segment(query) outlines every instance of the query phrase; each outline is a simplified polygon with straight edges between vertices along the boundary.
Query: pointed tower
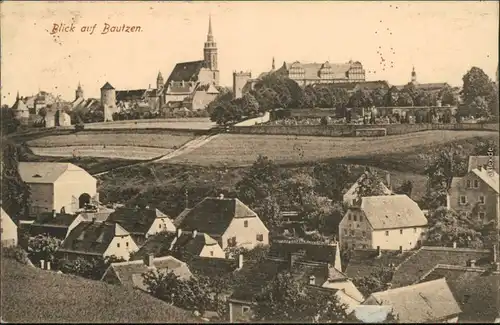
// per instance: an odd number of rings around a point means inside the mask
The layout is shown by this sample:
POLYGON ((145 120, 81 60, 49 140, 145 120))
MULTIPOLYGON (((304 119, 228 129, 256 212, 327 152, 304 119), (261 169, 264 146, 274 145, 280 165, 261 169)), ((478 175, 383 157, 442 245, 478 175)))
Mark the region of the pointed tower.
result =
POLYGON ((75 100, 81 98, 83 98, 84 94, 80 83, 79 81, 78 86, 75 92, 75 100))
POLYGON ((19 95, 19 91, 17 91, 16 100, 17 101, 19 101, 20 97, 19 95))
POLYGON ((207 68, 214 71, 218 71, 217 64, 217 45, 215 41, 212 33, 212 29, 211 16, 209 16, 209 24, 208 29, 207 40, 204 45, 204 59, 206 68, 207 68))
POLYGON ((411 78, 411 82, 413 83, 417 83, 417 77, 414 66, 412 69, 411 78))
POLYGON ((275 59, 273 56, 272 61, 272 69, 274 72, 275 68, 275 59))
POLYGON ((156 86, 158 91, 162 89, 164 84, 164 80, 160 71, 159 72, 157 77, 156 86))

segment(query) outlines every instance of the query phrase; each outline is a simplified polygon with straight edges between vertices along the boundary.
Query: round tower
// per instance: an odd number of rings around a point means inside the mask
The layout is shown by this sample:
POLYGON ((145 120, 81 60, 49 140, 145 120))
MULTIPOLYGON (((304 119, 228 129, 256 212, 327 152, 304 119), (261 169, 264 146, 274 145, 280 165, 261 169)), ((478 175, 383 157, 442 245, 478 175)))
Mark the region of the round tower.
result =
POLYGON ((75 100, 81 98, 83 98, 84 94, 80 83, 79 81, 78 86, 75 92, 75 100))
POLYGON ((115 107, 116 105, 116 92, 114 87, 110 85, 107 81, 104 86, 100 88, 101 92, 101 104, 105 107, 115 107))

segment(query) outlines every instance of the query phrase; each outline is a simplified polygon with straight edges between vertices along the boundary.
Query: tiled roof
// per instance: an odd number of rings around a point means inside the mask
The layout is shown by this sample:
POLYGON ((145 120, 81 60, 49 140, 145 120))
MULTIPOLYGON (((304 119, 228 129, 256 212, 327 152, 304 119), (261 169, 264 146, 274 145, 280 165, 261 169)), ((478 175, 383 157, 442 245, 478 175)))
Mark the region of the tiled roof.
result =
POLYGON ((388 195, 384 196, 380 196, 362 197, 361 208, 374 230, 397 228, 423 226, 427 225, 427 220, 422 211, 414 201, 405 195, 388 195))
POLYGON ((61 175, 67 171, 84 171, 83 169, 70 163, 41 162, 20 162, 18 168, 20 175, 24 182, 29 183, 54 183, 61 175))
POLYGON ((476 168, 481 167, 485 168, 488 166, 490 159, 493 163, 493 168, 498 174, 499 170, 499 156, 469 156, 468 169, 469 172, 476 168))
POLYGON ((52 212, 44 212, 46 213, 42 213, 38 214, 33 225, 51 225, 64 226, 69 227, 74 220, 76 219, 77 215, 69 214, 56 213, 56 216, 54 217, 52 212))
POLYGON ((110 209, 105 207, 99 206, 99 208, 97 212, 82 212, 79 214, 84 220, 88 221, 92 221, 94 217, 96 222, 97 221, 101 222, 106 221, 111 213, 115 211, 114 209, 110 209))
POLYGON ((438 264, 457 265, 464 266, 472 259, 476 261, 476 265, 482 265, 489 262, 491 260, 492 254, 489 250, 483 250, 463 248, 437 247, 425 246, 422 247, 404 261, 397 267, 392 280, 392 287, 399 287, 409 285, 414 283, 431 270, 438 264))
POLYGON ((207 197, 195 206, 184 216, 182 221, 179 221, 179 228, 189 230, 194 230, 214 236, 220 236, 225 232, 231 222, 235 218, 256 218, 257 216, 255 212, 254 212, 239 200, 235 198, 221 198, 207 197))
MULTIPOLYGON (((320 73, 319 75, 320 70, 324 65, 326 63, 302 63, 297 61, 293 62, 285 63, 285 69, 289 71, 293 67, 299 67, 303 69, 304 73, 304 79, 308 79, 311 80, 316 79, 320 79, 320 73)), ((347 63, 343 64, 337 64, 325 62, 330 66, 332 72, 335 79, 347 79, 347 72, 351 69, 351 64, 347 63)))
POLYGON ((344 272, 351 278, 370 276, 375 269, 379 267, 396 267, 409 257, 417 251, 404 251, 401 254, 399 251, 389 250, 381 250, 381 254, 379 258, 376 249, 356 249, 351 251, 351 256, 344 272))
POLYGON ((492 272, 485 269, 474 267, 476 268, 448 265, 437 265, 431 272, 422 279, 422 282, 431 281, 436 279, 445 278, 455 298, 459 304, 463 312, 459 318, 460 322, 492 323, 496 318, 500 316, 500 272, 492 272))
POLYGON ((107 82, 100 88, 103 89, 116 89, 108 82, 107 82))
POLYGON ((227 275, 232 274, 237 268, 237 261, 232 259, 219 258, 205 257, 194 257, 187 261, 186 261, 190 269, 194 275, 201 275, 211 277, 215 277, 227 275))
POLYGON ((480 169, 476 168, 471 171, 476 175, 482 180, 496 192, 499 193, 499 176, 497 172, 493 170, 489 171, 487 169, 481 168, 480 169))
POLYGON ((443 320, 456 316, 461 312, 461 310, 444 278, 437 280, 385 291, 373 293, 371 296, 381 305, 388 305, 392 306, 394 314, 398 317, 398 322, 405 323, 414 323, 429 322, 443 320))
POLYGON ((190 83, 181 84, 177 83, 173 84, 169 84, 166 93, 168 95, 175 94, 173 95, 190 94, 195 90, 195 85, 191 85, 190 83))
POLYGON ((170 75, 165 85, 165 89, 169 85, 170 81, 197 81, 199 72, 203 66, 205 62, 203 59, 198 61, 193 61, 187 62, 177 63, 170 75))
POLYGON ((444 82, 445 83, 426 83, 420 84, 422 83, 418 83, 414 86, 418 89, 425 90, 439 90, 448 86, 449 86, 448 84, 444 82))
POLYGON ((117 102, 122 101, 141 100, 144 96, 147 89, 139 89, 135 90, 122 90, 116 91, 116 100, 117 102))
MULTIPOLYGON (((182 279, 187 279, 192 276, 191 272, 186 264, 171 256, 153 258, 153 267, 149 267, 144 263, 144 259, 125 262, 112 263, 106 272, 114 272, 114 275, 119 281, 123 285, 131 287, 138 287, 142 289, 145 287, 142 281, 142 274, 147 272, 150 270, 155 270, 161 272, 169 272, 171 271, 182 279)), ((108 276, 104 273, 103 279, 108 276)))
POLYGON ((171 229, 174 228, 169 216, 163 213, 157 209, 141 208, 126 208, 122 207, 117 209, 110 214, 107 220, 109 222, 113 222, 118 223, 130 233, 133 234, 138 234, 145 235, 151 227, 154 221, 159 218, 163 219, 165 226, 169 226, 171 229))
POLYGON ((269 255, 273 257, 284 258, 286 259, 290 253, 303 253, 303 259, 305 260, 321 262, 327 262, 334 263, 336 258, 337 249, 337 245, 328 243, 307 241, 289 240, 274 240, 271 244, 269 255))
POLYGON ((61 246, 61 251, 69 251, 87 254, 102 255, 107 249, 115 236, 127 236, 129 233, 118 224, 103 222, 81 222, 72 230, 61 246))
MULTIPOLYGON (((361 174, 359 178, 355 181, 344 195, 344 197, 347 196, 354 196, 359 185, 365 178, 369 176, 369 173, 370 172, 366 171, 362 174, 361 174)), ((393 194, 391 193, 393 192, 389 189, 387 187, 381 180, 380 183, 380 187, 383 192, 382 194, 387 195, 393 194)))

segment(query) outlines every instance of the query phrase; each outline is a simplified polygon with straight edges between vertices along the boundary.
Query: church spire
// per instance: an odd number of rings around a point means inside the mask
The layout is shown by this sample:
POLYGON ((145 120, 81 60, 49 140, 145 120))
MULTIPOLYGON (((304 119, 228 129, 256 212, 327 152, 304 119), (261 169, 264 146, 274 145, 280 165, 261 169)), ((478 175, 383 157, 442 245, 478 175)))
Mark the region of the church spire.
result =
POLYGON ((212 24, 211 21, 211 14, 209 14, 209 24, 208 28, 207 41, 209 42, 213 42, 212 24))
POLYGON ((414 83, 417 81, 417 76, 415 71, 415 67, 413 65, 411 76, 411 82, 414 83))
POLYGON ((18 90, 17 93, 16 100, 19 100, 20 99, 19 92, 18 90))
POLYGON ((272 70, 275 70, 275 59, 273 55, 272 62, 272 70))

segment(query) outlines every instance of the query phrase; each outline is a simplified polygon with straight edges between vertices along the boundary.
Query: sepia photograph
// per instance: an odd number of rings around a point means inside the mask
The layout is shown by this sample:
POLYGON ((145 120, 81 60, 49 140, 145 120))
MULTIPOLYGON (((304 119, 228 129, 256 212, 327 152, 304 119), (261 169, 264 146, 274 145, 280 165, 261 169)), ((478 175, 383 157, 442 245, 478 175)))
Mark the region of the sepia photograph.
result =
POLYGON ((499 1, 0 1, 1 204, 0 323, 470 323, 500 323, 499 34, 499 1))

